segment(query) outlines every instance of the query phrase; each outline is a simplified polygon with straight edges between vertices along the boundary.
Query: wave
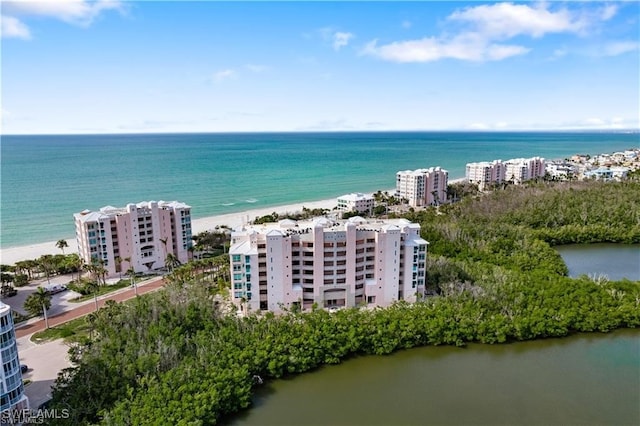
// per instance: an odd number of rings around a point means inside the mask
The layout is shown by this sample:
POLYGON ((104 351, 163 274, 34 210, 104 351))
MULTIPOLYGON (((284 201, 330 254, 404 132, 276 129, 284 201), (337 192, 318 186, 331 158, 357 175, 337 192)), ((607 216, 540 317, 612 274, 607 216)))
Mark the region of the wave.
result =
POLYGON ((251 198, 246 200, 245 201, 245 202, 250 203, 255 203, 259 200, 251 198))
POLYGON ((236 204, 233 202, 229 202, 231 203, 224 203, 221 205, 226 206, 232 206, 236 204))

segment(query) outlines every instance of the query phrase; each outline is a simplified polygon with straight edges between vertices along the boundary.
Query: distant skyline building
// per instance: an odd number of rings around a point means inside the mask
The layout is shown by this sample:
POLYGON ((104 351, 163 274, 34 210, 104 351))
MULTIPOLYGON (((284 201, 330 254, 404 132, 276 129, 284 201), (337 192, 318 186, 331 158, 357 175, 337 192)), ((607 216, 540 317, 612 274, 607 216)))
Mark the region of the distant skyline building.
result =
POLYGON ((494 184, 501 184, 505 179, 506 165, 500 160, 495 160, 491 162, 481 162, 467 163, 465 176, 470 183, 477 184, 480 190, 484 190, 488 187, 494 184))
POLYGON ((230 251, 231 295, 233 303, 251 311, 266 310, 277 312, 296 305, 303 309, 310 309, 314 303, 323 308, 364 306, 387 306, 398 300, 415 301, 424 295, 426 272, 427 241, 420 237, 420 226, 405 219, 369 220, 354 216, 347 220, 333 221, 321 216, 312 220, 298 221, 287 219, 274 223, 244 226, 232 231, 230 251))
POLYGON ((516 184, 520 184, 526 181, 544 177, 545 175, 545 162, 544 158, 538 157, 533 157, 531 158, 521 158, 511 159, 505 162, 505 181, 516 184))
POLYGON ((468 163, 466 166, 466 179, 471 183, 477 184, 480 190, 484 190, 488 188, 492 185, 500 184, 506 182, 517 184, 530 180, 544 177, 545 173, 545 162, 544 158, 538 157, 530 158, 517 158, 508 160, 504 162, 501 160, 496 160, 489 162, 482 162, 468 163))
POLYGON ((20 411, 29 408, 29 402, 27 396, 25 395, 23 382, 12 314, 10 306, 0 302, 0 358, 3 368, 0 374, 0 384, 1 388, 0 405, 0 411, 13 410, 20 411))
POLYGON ((107 206, 96 212, 87 210, 74 214, 79 255, 85 263, 90 264, 95 261, 101 261, 109 276, 124 273, 131 267, 137 272, 144 272, 165 267, 166 256, 171 253, 182 263, 189 261, 189 250, 192 245, 192 239, 190 206, 177 201, 167 202, 146 201, 136 204, 130 204, 122 208, 107 206), (121 261, 117 262, 118 257, 121 261))
POLYGON ((354 212, 371 215, 375 204, 375 200, 371 194, 355 193, 349 193, 351 194, 346 194, 337 198, 337 209, 342 212, 354 212))
POLYGON ((401 198, 407 199, 410 206, 416 207, 442 204, 447 201, 448 171, 438 167, 430 167, 432 168, 400 171, 396 175, 396 195, 401 198))

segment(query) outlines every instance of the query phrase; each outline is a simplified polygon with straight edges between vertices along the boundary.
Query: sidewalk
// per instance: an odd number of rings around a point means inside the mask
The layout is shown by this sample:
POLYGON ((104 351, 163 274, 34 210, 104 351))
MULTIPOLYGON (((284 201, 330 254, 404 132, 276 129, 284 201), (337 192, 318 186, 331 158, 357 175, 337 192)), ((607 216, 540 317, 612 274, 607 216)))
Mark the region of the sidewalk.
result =
MULTIPOLYGON (((86 315, 96 310, 94 299, 90 299, 80 303, 79 306, 48 318, 49 327, 53 327, 86 315)), ((28 320, 27 322, 16 325, 15 333, 17 338, 25 337, 36 332, 42 331, 46 328, 44 319, 39 318, 28 320)), ((98 308, 103 307, 108 300, 113 300, 117 302, 125 301, 135 297, 135 288, 122 289, 110 294, 98 297, 98 308)), ((163 277, 155 277, 151 279, 137 284, 137 291, 139 295, 151 292, 163 287, 165 285, 165 281, 163 277)))

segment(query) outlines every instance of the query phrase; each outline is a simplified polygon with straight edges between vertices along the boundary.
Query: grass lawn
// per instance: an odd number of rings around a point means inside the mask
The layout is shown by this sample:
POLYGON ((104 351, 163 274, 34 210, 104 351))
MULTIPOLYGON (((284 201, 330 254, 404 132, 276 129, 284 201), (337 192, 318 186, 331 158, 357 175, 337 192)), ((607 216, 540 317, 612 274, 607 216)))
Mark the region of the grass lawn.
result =
MULTIPOLYGON (((98 296, 111 293, 117 290, 131 286, 129 280, 122 280, 118 282, 119 283, 103 286, 105 285, 99 287, 97 293, 98 296)), ((68 300, 71 302, 75 302, 75 303, 93 299, 95 294, 91 294, 82 296, 68 300)))
POLYGON ((78 342, 89 337, 90 325, 85 316, 73 320, 55 327, 32 334, 31 341, 35 343, 41 343, 62 338, 67 342, 78 342))

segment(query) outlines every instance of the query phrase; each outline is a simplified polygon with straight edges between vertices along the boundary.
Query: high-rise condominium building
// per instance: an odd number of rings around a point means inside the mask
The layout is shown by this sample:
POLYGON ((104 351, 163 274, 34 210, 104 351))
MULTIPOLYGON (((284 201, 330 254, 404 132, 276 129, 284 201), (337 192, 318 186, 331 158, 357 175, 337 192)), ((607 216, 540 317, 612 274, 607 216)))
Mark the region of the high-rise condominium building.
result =
POLYGON ((231 269, 231 293, 233 302, 244 309, 278 311, 296 306, 307 310, 315 303, 321 307, 386 306, 398 300, 415 301, 424 295, 427 242, 420 237, 420 226, 404 219, 380 220, 366 220, 361 217, 353 217, 347 220, 333 221, 323 217, 304 221, 283 220, 277 223, 244 226, 232 232, 232 245, 229 252, 231 269))
POLYGON ((527 158, 529 159, 522 158, 512 159, 505 162, 505 180, 517 184, 530 180, 544 177, 545 173, 545 162, 544 158, 538 157, 527 158))
POLYGON ((132 267, 137 273, 165 267, 165 261, 168 254, 173 254, 182 264, 189 260, 189 250, 192 245, 190 206, 180 202, 149 201, 136 204, 129 204, 123 208, 107 206, 96 212, 85 210, 74 215, 79 254, 86 264, 90 264, 97 261, 101 261, 109 276, 125 272, 132 267))
POLYGON ((433 167, 426 169, 422 169, 401 171, 397 172, 396 179, 396 195, 401 198, 407 199, 410 205, 414 207, 433 205, 437 205, 446 202, 447 198, 448 171, 437 167, 433 167))
POLYGON ((341 196, 337 198, 337 207, 339 211, 346 212, 356 212, 371 215, 374 207, 374 199, 372 195, 360 193, 352 193, 341 196))
POLYGON ((466 164, 466 177, 469 182, 477 184, 480 190, 484 190, 485 189, 493 184, 501 184, 505 179, 506 166, 501 160, 496 160, 491 162, 478 162, 466 164))
POLYGON ((3 368, 0 372, 0 384, 1 388, 0 393, 0 411, 13 410, 20 411, 29 408, 29 403, 24 391, 21 368, 19 359, 11 308, 0 301, 0 358, 3 368))

